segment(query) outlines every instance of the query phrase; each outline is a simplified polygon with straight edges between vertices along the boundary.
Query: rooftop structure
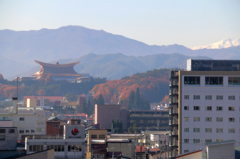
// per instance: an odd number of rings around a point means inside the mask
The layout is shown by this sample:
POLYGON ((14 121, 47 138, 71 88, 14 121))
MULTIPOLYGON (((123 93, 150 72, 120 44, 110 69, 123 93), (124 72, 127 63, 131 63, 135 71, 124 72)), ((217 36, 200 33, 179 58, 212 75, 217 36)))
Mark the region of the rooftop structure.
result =
POLYGON ((37 77, 37 79, 40 79, 42 77, 46 77, 47 75, 51 75, 51 76, 55 81, 60 80, 66 80, 75 81, 77 77, 78 78, 84 75, 80 74, 78 74, 73 68, 74 66, 80 62, 80 61, 75 62, 71 63, 64 64, 60 64, 57 62, 54 64, 46 63, 35 60, 35 62, 39 64, 41 67, 40 71, 39 71, 31 75, 37 77))
POLYGON ((240 71, 240 60, 198 60, 188 59, 187 62, 187 71, 240 71))

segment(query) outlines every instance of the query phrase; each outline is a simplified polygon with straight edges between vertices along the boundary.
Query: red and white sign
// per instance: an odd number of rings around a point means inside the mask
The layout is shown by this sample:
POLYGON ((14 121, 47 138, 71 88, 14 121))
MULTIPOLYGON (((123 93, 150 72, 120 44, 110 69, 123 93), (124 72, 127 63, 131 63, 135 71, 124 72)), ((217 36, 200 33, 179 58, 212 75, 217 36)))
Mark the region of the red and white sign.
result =
POLYGON ((64 125, 64 137, 65 139, 74 138, 85 138, 85 130, 84 126, 80 125, 64 125))
POLYGON ((71 131, 73 135, 77 135, 79 132, 80 131, 76 128, 73 128, 75 129, 71 129, 73 130, 71 131))

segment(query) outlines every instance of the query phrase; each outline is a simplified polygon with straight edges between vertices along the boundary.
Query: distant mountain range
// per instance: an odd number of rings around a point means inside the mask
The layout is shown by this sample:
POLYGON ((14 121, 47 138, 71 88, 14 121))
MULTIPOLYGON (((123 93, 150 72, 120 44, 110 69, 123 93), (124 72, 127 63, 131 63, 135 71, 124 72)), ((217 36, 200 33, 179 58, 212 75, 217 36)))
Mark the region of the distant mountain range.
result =
MULTIPOLYGON (((176 53, 172 54, 161 54, 142 56, 134 57, 136 56, 129 56, 119 53, 113 54, 98 55, 91 53, 78 58, 74 59, 62 59, 58 60, 60 64, 73 62, 80 61, 74 68, 78 73, 84 73, 89 74, 95 77, 107 77, 107 79, 119 79, 125 76, 132 75, 136 73, 140 73, 159 68, 186 68, 186 60, 190 58, 197 59, 210 59, 205 56, 188 56, 176 53)), ((40 65, 34 67, 28 71, 22 74, 19 74, 19 76, 30 76, 34 73, 40 70, 40 65)), ((55 61, 50 62, 55 64, 55 61)), ((10 78, 17 77, 14 76, 10 78)))
POLYGON ((37 65, 34 60, 44 61, 45 62, 56 61, 59 59, 73 59, 94 57, 94 59, 87 59, 86 64, 82 59, 81 61, 80 66, 76 66, 77 71, 87 73, 98 76, 105 76, 111 79, 115 79, 123 75, 120 70, 123 72, 127 72, 126 75, 130 75, 130 73, 135 73, 140 70, 145 71, 152 68, 163 67, 169 68, 172 67, 177 67, 181 64, 184 65, 184 62, 176 58, 181 56, 184 59, 190 57, 201 56, 216 59, 240 59, 240 46, 236 46, 220 49, 203 49, 193 50, 184 46, 175 44, 166 46, 149 45, 120 35, 116 35, 100 30, 94 30, 79 26, 67 26, 56 29, 43 29, 35 31, 22 31, 0 30, 0 73, 2 73, 5 78, 9 78, 18 75, 37 65), (158 66, 153 65, 155 59, 151 57, 159 56, 164 57, 170 57, 161 62, 162 66, 158 66), (113 63, 107 59, 116 58, 116 55, 127 56, 123 61, 118 61, 113 63), (87 63, 91 61, 98 61, 95 57, 106 61, 100 64, 99 66, 97 62, 87 63), (146 64, 140 60, 142 58, 149 58, 147 67, 146 64), (137 59, 137 63, 131 63, 133 59, 137 59), (113 72, 109 66, 116 68, 113 72), (81 69, 77 70, 77 68, 81 66, 81 69), (169 59, 172 63, 168 62, 169 59), (129 60, 129 62, 124 60, 129 60))
POLYGON ((195 50, 204 49, 217 49, 228 48, 234 46, 239 46, 240 44, 240 38, 233 40, 229 38, 226 38, 220 41, 209 45, 203 46, 199 46, 191 48, 191 49, 195 50))

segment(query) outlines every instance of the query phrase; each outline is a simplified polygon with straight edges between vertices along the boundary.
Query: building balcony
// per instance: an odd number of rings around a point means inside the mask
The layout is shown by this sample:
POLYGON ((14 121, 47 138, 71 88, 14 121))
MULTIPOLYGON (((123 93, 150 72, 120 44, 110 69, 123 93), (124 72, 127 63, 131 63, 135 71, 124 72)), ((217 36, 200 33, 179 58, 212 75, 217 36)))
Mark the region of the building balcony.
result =
POLYGON ((177 140, 175 141, 171 141, 173 142, 169 141, 169 147, 178 147, 178 143, 177 140))
POLYGON ((169 126, 173 126, 178 125, 178 119, 172 119, 174 120, 169 120, 169 126))
POLYGON ((177 137, 178 136, 178 132, 177 128, 174 128, 169 134, 169 136, 173 137, 177 137))
POLYGON ((178 109, 174 107, 171 107, 169 110, 169 115, 178 115, 178 109))
POLYGON ((176 88, 171 89, 169 91, 169 95, 178 95, 178 89, 176 88))
POLYGON ((177 97, 173 97, 171 94, 169 97, 169 104, 178 104, 178 100, 177 97))
POLYGON ((171 71, 170 75, 170 79, 178 78, 179 74, 178 75, 178 71, 171 71))
POLYGON ((177 147, 171 147, 169 154, 169 158, 171 159, 175 159, 178 154, 177 147))

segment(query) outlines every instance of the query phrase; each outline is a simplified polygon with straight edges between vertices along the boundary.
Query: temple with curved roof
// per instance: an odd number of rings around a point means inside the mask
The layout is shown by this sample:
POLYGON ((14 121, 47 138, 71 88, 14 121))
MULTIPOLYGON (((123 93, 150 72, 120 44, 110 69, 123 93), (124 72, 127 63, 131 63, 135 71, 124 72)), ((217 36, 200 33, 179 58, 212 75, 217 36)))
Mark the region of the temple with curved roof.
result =
POLYGON ((78 74, 73 68, 76 64, 80 63, 80 61, 74 62, 73 63, 59 64, 58 60, 55 64, 46 63, 35 60, 35 62, 39 64, 41 67, 40 71, 39 71, 31 75, 37 77, 37 79, 40 79, 41 77, 45 77, 50 74, 54 81, 60 80, 64 80, 75 81, 77 77, 78 78, 83 76, 82 74, 78 74))

